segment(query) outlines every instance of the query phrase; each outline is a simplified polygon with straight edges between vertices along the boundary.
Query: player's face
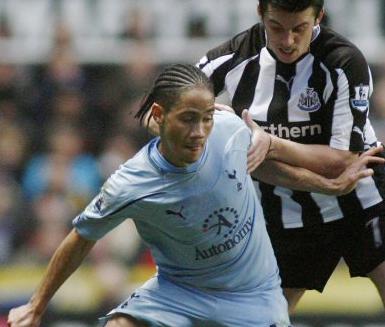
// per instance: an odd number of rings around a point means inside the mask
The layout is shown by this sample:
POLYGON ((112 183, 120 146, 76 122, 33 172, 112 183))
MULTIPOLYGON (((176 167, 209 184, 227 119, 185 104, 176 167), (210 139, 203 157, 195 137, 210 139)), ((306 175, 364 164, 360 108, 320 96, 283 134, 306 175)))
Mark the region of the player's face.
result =
POLYGON ((206 88, 200 87, 188 90, 181 95, 178 102, 166 113, 164 113, 160 121, 160 132, 161 138, 160 151, 165 157, 169 161, 176 166, 181 167, 186 166, 198 160, 202 154, 208 137, 213 127, 214 101, 214 95, 206 88))
POLYGON ((272 7, 269 5, 262 19, 265 26, 267 37, 267 46, 276 56, 282 63, 293 63, 303 55, 309 51, 314 26, 318 24, 322 20, 323 12, 322 10, 319 17, 315 17, 314 8, 310 7, 300 12, 289 12, 272 7))

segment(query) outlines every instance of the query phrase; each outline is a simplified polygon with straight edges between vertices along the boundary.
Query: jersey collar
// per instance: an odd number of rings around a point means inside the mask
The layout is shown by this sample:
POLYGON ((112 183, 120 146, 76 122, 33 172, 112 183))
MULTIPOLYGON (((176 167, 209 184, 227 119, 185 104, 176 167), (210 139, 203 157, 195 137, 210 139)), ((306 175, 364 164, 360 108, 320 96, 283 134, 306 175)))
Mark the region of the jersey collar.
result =
POLYGON ((160 140, 159 136, 151 141, 148 148, 149 158, 153 165, 164 173, 169 173, 184 174, 193 173, 199 170, 205 160, 207 156, 207 142, 203 152, 199 160, 187 166, 183 167, 178 167, 170 163, 159 151, 158 147, 160 140))

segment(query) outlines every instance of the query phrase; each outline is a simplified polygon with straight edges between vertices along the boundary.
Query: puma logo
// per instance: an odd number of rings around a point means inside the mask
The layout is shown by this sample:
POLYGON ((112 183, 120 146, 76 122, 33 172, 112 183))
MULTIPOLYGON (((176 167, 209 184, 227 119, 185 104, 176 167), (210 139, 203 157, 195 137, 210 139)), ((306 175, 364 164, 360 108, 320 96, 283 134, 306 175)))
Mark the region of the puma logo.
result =
POLYGON ((291 89, 294 78, 294 76, 291 77, 288 81, 281 75, 277 74, 276 76, 276 80, 281 82, 286 85, 288 91, 290 91, 290 89, 291 89))
POLYGON ((175 211, 171 210, 170 209, 166 210, 166 214, 169 215, 173 215, 178 217, 184 220, 187 218, 182 214, 182 212, 184 208, 182 205, 181 208, 179 211, 175 211))

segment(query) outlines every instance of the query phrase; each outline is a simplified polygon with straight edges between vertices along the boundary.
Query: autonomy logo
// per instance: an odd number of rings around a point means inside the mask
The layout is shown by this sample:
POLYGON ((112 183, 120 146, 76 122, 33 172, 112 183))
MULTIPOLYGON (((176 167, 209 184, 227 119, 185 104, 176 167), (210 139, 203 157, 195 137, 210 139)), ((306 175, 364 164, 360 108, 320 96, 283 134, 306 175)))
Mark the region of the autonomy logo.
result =
POLYGON ((350 100, 351 102, 352 107, 362 112, 363 112, 368 109, 369 103, 369 86, 367 85, 360 84, 359 86, 355 87, 355 98, 350 100))
POLYGON ((253 222, 252 217, 249 217, 243 225, 241 229, 231 235, 233 237, 228 236, 234 231, 233 229, 224 235, 225 240, 222 242, 216 244, 212 244, 212 246, 204 249, 197 247, 195 249, 195 259, 196 261, 208 259, 229 251, 238 245, 242 240, 246 238, 246 236, 250 234, 252 227, 253 222))
POLYGON ((302 93, 301 93, 298 104, 299 109, 300 109, 307 112, 314 112, 318 110, 321 106, 321 105, 318 94, 314 89, 315 88, 306 88, 304 92, 302 93))
POLYGON ((204 260, 219 255, 230 250, 238 245, 251 231, 253 222, 252 217, 249 217, 245 223, 236 231, 235 231, 239 223, 239 213, 233 208, 227 207, 216 210, 205 219, 202 228, 203 232, 215 231, 216 235, 223 235, 223 240, 225 241, 216 244, 212 244, 212 246, 204 249, 197 247, 195 249, 195 261, 204 260))
POLYGON ((215 230, 217 235, 222 234, 222 231, 225 231, 224 238, 226 238, 231 235, 239 222, 239 217, 238 212, 233 208, 228 207, 222 208, 216 210, 205 219, 202 228, 203 232, 208 232, 211 230, 215 230))

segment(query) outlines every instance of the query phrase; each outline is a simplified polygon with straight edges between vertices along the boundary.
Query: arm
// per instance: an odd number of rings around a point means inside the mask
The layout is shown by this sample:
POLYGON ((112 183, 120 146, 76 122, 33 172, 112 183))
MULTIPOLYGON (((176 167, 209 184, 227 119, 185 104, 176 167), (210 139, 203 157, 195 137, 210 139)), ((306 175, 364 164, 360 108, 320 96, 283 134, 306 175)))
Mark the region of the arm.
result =
MULTIPOLYGON (((333 149, 326 145, 312 144, 302 144, 284 139, 268 134, 253 121, 250 114, 246 109, 242 113, 243 119, 252 132, 252 141, 248 153, 248 171, 252 172, 259 166, 264 159, 285 163, 289 165, 286 169, 282 169, 282 173, 287 174, 290 166, 299 167, 304 168, 313 172, 329 178, 335 178, 342 174, 345 169, 357 159, 358 155, 349 151, 345 151, 333 149)), ((275 165, 275 167, 285 167, 285 165, 275 165)))
POLYGON ((376 154, 383 150, 382 146, 368 150, 353 161, 337 178, 329 179, 304 168, 291 166, 285 163, 272 160, 265 160, 252 174, 253 177, 266 183, 285 187, 296 190, 303 191, 321 193, 332 195, 341 195, 351 192, 356 186, 360 179, 373 175, 373 170, 367 168, 367 164, 385 164, 384 158, 375 157, 376 154))
MULTIPOLYGON (((248 171, 252 172, 261 164, 263 160, 268 159, 288 164, 287 168, 281 171, 277 169, 276 173, 288 174, 289 166, 301 167, 328 178, 336 178, 359 156, 351 152, 333 149, 326 145, 312 145, 302 144, 287 140, 268 134, 252 120, 250 113, 246 109, 242 113, 243 119, 252 132, 252 139, 248 154, 248 171)), ((286 167, 283 165, 275 165, 281 167, 286 167)))
POLYGON ((54 254, 50 261, 47 269, 40 284, 28 303, 24 305, 11 310, 8 317, 8 323, 10 327, 38 327, 49 301, 60 287, 73 272, 78 268, 85 257, 90 252, 96 241, 90 241, 83 238, 73 229, 60 245, 54 254))
POLYGON ((327 188, 328 179, 322 176, 303 168, 292 166, 282 162, 271 160, 266 160, 261 164, 259 165, 257 169, 252 172, 252 177, 268 184, 289 188, 294 190, 312 192, 321 192, 327 188))
POLYGON ((311 144, 302 144, 279 138, 275 136, 271 136, 272 140, 270 148, 268 153, 265 159, 270 159, 283 162, 293 166, 305 168, 323 176, 330 178, 336 178, 358 157, 358 153, 353 153, 349 151, 333 149, 327 145, 311 144))

